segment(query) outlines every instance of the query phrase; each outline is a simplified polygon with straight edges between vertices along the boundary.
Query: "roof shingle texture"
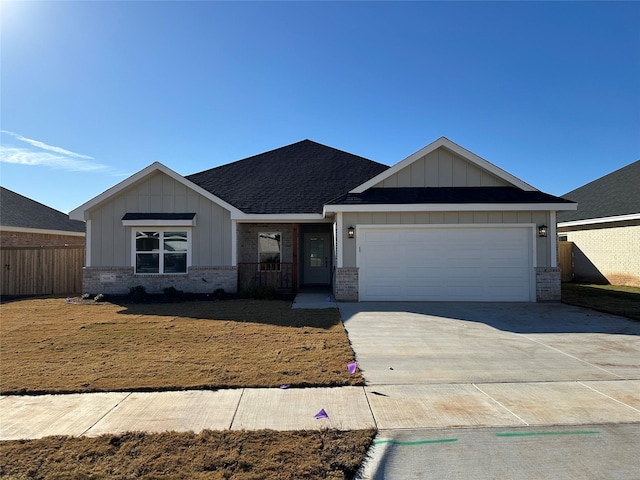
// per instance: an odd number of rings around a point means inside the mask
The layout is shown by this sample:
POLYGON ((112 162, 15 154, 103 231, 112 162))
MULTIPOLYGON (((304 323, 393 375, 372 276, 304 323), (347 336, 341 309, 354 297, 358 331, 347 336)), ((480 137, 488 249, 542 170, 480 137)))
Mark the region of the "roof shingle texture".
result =
POLYGON ((534 203, 572 203, 571 201, 538 191, 525 191, 515 187, 428 187, 424 188, 414 187, 406 187, 404 188, 372 188, 359 194, 348 193, 333 200, 328 204, 341 205, 394 204, 455 204, 484 203, 492 204, 511 203, 521 203, 525 204, 534 203))
POLYGON ((640 213, 640 159, 624 167, 563 195, 562 197, 579 203, 577 211, 573 211, 558 213, 557 218, 558 222, 566 222, 589 219, 601 218, 640 213))
POLYGON ((3 187, 0 187, 0 225, 13 227, 76 232, 85 232, 85 222, 74 220, 69 219, 68 215, 21 195, 3 187))
POLYGON ((187 176, 186 178, 242 211, 251 214, 287 214, 322 213, 323 205, 333 198, 345 193, 389 168, 385 165, 308 140, 304 140, 299 142, 225 165, 187 176))

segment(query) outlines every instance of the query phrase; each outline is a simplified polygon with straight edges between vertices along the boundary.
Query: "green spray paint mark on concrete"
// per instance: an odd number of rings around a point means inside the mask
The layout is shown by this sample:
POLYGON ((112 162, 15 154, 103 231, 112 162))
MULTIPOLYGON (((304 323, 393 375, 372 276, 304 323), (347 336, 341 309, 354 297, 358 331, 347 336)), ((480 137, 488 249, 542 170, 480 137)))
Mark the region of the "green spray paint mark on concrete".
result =
POLYGON ((556 435, 584 435, 599 434, 599 431, 581 430, 576 431, 558 431, 536 432, 528 432, 506 433, 497 433, 496 436, 501 437, 516 437, 533 436, 556 435))
POLYGON ((374 443, 376 445, 382 444, 403 445, 403 446, 412 445, 434 444, 439 443, 449 443, 457 441, 457 438, 450 439, 425 440, 410 441, 406 441, 406 442, 389 439, 375 440, 374 443))

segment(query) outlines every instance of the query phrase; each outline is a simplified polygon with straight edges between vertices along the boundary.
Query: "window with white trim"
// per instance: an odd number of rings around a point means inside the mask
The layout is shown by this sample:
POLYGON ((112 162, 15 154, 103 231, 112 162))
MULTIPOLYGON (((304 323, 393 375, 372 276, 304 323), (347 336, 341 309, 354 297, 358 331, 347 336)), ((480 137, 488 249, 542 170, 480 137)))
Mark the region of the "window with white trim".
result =
POLYGON ((263 233, 259 233, 258 244, 258 251, 260 267, 260 271, 280 271, 281 267, 281 240, 282 236, 280 232, 265 232, 263 233))
POLYGON ((133 229, 133 236, 134 251, 133 260, 136 274, 175 274, 186 273, 189 261, 190 229, 171 228, 161 229, 155 229, 133 229))

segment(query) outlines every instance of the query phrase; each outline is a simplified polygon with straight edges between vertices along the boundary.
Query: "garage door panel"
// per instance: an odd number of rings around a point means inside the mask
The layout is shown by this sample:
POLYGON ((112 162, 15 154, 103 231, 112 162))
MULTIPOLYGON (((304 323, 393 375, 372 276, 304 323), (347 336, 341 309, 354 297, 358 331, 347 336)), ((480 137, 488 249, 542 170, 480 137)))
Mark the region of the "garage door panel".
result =
POLYGON ((532 236, 530 227, 461 227, 387 228, 365 227, 358 239, 360 278, 360 300, 400 300, 529 301, 532 295, 532 236))

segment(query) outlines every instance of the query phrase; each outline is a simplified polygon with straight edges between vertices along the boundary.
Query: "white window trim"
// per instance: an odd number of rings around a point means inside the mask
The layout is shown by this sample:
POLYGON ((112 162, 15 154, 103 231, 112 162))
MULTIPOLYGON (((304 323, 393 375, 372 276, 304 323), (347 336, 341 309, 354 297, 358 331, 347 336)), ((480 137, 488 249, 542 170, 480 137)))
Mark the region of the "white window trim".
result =
MULTIPOLYGON (((151 228, 145 225, 137 225, 130 230, 131 239, 131 264, 134 270, 134 274, 138 276, 152 276, 175 275, 187 275, 192 262, 192 228, 178 225, 155 227, 151 228), (162 234, 160 246, 163 246, 162 239, 166 231, 186 231, 187 235, 187 253, 186 272, 174 272, 166 273, 162 272, 156 273, 138 273, 136 270, 136 231, 154 231, 161 232, 162 234)), ((162 247, 159 252, 160 260, 160 265, 163 266, 164 260, 164 251, 162 247)))

